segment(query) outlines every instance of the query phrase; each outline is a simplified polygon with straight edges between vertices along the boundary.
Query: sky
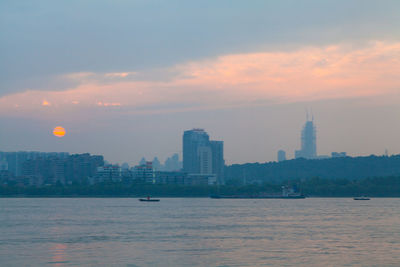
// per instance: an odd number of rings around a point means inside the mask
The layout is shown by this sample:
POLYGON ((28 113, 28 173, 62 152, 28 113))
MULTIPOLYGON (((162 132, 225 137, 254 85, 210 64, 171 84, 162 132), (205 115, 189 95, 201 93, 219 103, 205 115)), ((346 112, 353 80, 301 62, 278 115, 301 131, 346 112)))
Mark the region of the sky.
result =
POLYGON ((285 150, 288 158, 292 158, 295 150, 300 148, 300 133, 308 112, 313 114, 317 130, 317 153, 321 155, 344 151, 353 156, 392 154, 400 154, 400 1, 339 0, 221 1, 79 0, 64 1, 42 0, 19 1, 1 0, 0 8, 0 151, 32 150, 37 151, 103 154, 108 162, 137 164, 143 156, 150 160, 156 156, 162 161, 176 152, 182 154, 182 135, 184 130, 203 127, 213 140, 223 140, 226 164, 275 161, 278 149, 285 150), (64 126, 67 134, 61 138, 52 135, 55 126, 64 126))

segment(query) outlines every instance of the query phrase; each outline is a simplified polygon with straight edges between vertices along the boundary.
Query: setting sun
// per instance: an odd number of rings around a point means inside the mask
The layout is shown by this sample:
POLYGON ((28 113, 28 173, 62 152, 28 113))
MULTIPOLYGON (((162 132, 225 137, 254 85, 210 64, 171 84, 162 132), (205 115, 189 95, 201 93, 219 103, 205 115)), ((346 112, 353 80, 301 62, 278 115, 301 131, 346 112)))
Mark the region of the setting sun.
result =
POLYGON ((64 128, 60 126, 58 126, 54 128, 53 132, 54 136, 58 137, 62 137, 64 136, 66 132, 64 128))

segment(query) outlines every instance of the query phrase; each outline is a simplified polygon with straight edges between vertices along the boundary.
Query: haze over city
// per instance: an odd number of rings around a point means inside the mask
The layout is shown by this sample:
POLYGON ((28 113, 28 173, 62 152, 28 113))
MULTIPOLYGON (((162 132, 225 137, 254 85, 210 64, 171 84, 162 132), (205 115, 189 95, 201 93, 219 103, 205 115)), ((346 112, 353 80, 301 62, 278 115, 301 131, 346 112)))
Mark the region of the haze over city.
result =
POLYGON ((276 152, 281 149, 285 150, 289 159, 294 157, 294 151, 300 148, 300 132, 306 120, 306 110, 312 110, 317 131, 317 151, 320 156, 336 151, 345 151, 349 155, 384 154, 387 148, 389 155, 400 153, 400 40, 400 1, 217 1, 186 2, 178 1, 157 2, 123 1, 69 1, 65 2, 43 1, 0 1, 0 119, 0 151, 30 150, 101 154, 109 161, 136 163, 144 156, 149 159, 156 156, 162 161, 176 152, 182 154, 182 131, 194 128, 204 128, 215 140, 223 140, 226 164, 276 160, 276 152), (64 126, 67 134, 61 138, 52 135, 55 126, 64 126))

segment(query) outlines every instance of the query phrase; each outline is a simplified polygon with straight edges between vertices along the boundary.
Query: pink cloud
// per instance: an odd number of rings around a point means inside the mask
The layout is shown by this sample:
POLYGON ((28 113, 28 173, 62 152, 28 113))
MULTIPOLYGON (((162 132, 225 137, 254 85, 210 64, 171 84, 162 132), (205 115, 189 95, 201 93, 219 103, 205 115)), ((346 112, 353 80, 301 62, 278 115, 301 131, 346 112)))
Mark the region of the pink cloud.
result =
POLYGON ((234 92, 250 98, 266 98, 279 99, 283 101, 292 101, 313 100, 329 98, 371 96, 369 95, 383 94, 399 87, 400 80, 398 76, 400 65, 398 60, 400 51, 400 43, 392 44, 376 43, 370 46, 360 49, 351 49, 345 46, 331 46, 323 48, 308 48, 292 52, 282 53, 261 53, 243 54, 222 56, 212 61, 194 62, 180 67, 190 78, 180 81, 182 85, 186 83, 193 86, 224 88, 227 93, 234 92))
POLYGON ((112 103, 102 102, 101 101, 97 102, 98 107, 99 106, 110 107, 121 106, 121 103, 116 102, 112 103))
POLYGON ((134 75, 137 73, 133 72, 121 72, 117 73, 117 72, 115 73, 107 73, 104 75, 105 77, 118 78, 124 78, 129 76, 130 75, 134 75))
MULTIPOLYGON (((363 47, 352 47, 348 45, 335 45, 324 47, 310 47, 288 52, 267 52, 225 55, 212 59, 185 63, 168 68, 165 72, 178 74, 167 81, 155 81, 158 79, 143 81, 132 80, 136 73, 129 72, 113 73, 74 73, 63 76, 80 82, 80 86, 63 91, 29 91, 0 98, 0 114, 9 113, 7 106, 15 108, 17 104, 22 112, 37 109, 31 104, 38 99, 45 99, 47 104, 54 103, 55 109, 51 112, 62 112, 79 108, 89 108, 98 106, 111 107, 123 106, 131 108, 131 112, 166 112, 157 106, 168 106, 168 111, 182 111, 192 109, 208 109, 252 105, 260 100, 269 103, 283 103, 326 99, 385 96, 393 100, 393 94, 397 97, 400 87, 400 43, 392 43, 376 42, 363 47), (183 109, 181 103, 188 103, 183 109)), ((42 105, 48 105, 43 101, 42 105)))

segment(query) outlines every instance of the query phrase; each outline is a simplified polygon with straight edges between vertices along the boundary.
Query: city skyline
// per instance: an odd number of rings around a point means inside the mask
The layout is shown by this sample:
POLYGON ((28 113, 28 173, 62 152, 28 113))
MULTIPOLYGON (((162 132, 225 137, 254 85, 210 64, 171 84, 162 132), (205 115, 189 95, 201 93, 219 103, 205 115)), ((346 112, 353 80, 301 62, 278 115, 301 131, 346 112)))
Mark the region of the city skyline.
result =
MULTIPOLYGON (((313 115, 311 121, 308 116, 308 112, 306 112, 306 121, 302 127, 301 131, 297 131, 296 135, 299 140, 298 145, 301 149, 296 149, 292 154, 290 150, 288 154, 286 150, 280 148, 284 146, 277 144, 278 150, 275 151, 275 158, 267 160, 234 162, 227 164, 242 164, 256 162, 261 162, 259 163, 267 162, 280 161, 276 153, 284 153, 285 160, 300 158, 315 159, 321 159, 331 157, 344 156, 352 156, 356 157, 360 156, 379 155, 393 155, 400 154, 391 152, 386 148, 381 153, 359 154, 351 154, 347 152, 327 151, 326 150, 321 154, 317 154, 317 145, 316 126, 314 122, 314 117, 313 115), (298 132, 300 132, 300 138, 298 138, 298 132)), ((135 155, 133 161, 132 157, 119 160, 120 161, 114 161, 106 157, 105 156, 105 161, 112 165, 115 164, 122 165, 127 164, 131 166, 143 164, 143 161, 149 161, 154 162, 155 159, 163 168, 171 158, 176 157, 177 162, 172 164, 180 164, 184 163, 178 159, 183 157, 182 149, 176 148, 175 152, 166 155, 165 158, 159 157, 159 154, 153 154, 145 156, 135 155), (164 161, 164 165, 160 163, 164 161)), ((72 154, 83 154, 87 153, 103 155, 107 154, 105 151, 101 152, 93 153, 89 151, 74 152, 68 151, 57 151, 49 150, 51 151, 37 150, 7 150, 2 149, 0 152, 18 152, 38 154, 46 154, 44 153, 53 154, 61 153, 72 154)), ((197 131, 204 132, 209 140, 209 135, 200 128, 194 128, 191 130, 187 130, 183 132, 197 131)), ((222 142, 223 144, 223 141, 210 141, 215 143, 222 142)), ((182 147, 183 142, 179 145, 182 147)))
POLYGON ((345 151, 350 155, 384 154, 387 148, 389 154, 400 154, 400 75, 400 32, 400 1, 315 1, 221 1, 187 2, 183 5, 180 1, 156 2, 126 1, 111 4, 108 0, 56 2, 48 0, 19 2, 7 0, 0 3, 0 70, 0 151, 63 151, 74 153, 102 154, 111 162, 137 163, 141 157, 152 158, 156 155, 161 161, 175 153, 182 154, 180 133, 187 129, 198 127, 205 129, 218 140, 224 140, 226 164, 275 161, 277 150, 285 150, 287 158, 294 158, 293 152, 301 147, 298 133, 304 122, 304 109, 313 109, 318 127, 318 154, 327 155, 334 151, 345 151), (66 130, 58 138, 52 134, 57 125, 66 130))
MULTIPOLYGON (((149 162, 152 162, 154 169, 161 171, 176 171, 181 170, 188 173, 197 174, 215 174, 223 178, 223 166, 225 165, 224 152, 224 141, 211 140, 208 134, 204 129, 198 128, 184 131, 182 142, 182 151, 187 151, 182 153, 182 159, 186 156, 186 160, 179 161, 179 153, 174 153, 166 158, 163 165, 156 154, 152 160, 141 157, 140 161, 130 161, 128 158, 120 162, 112 162, 104 159, 105 163, 110 166, 115 165, 125 167, 141 165, 145 165, 149 162)), ((299 150, 295 150, 292 157, 287 157, 286 150, 278 149, 276 160, 264 161, 266 163, 275 161, 279 162, 287 160, 302 158, 309 159, 321 159, 350 156, 357 157, 366 155, 350 155, 346 152, 329 151, 329 154, 317 154, 317 145, 316 126, 314 122, 314 115, 310 120, 307 112, 306 120, 300 132, 300 142, 301 146, 299 150)), ((53 155, 65 155, 61 157, 72 155, 86 154, 89 152, 79 153, 72 153, 64 151, 26 151, 22 150, 16 151, 0 151, 0 169, 4 168, 2 160, 6 160, 3 154, 22 154, 22 159, 31 158, 42 157, 46 158, 53 155)), ((389 152, 386 148, 383 154, 369 154, 377 156, 382 155, 389 156, 389 152)), ((240 164, 253 163, 251 162, 241 162, 240 164)))

